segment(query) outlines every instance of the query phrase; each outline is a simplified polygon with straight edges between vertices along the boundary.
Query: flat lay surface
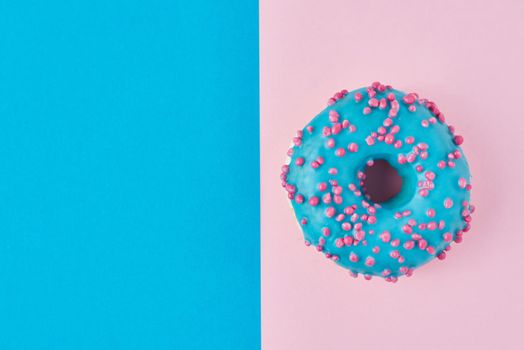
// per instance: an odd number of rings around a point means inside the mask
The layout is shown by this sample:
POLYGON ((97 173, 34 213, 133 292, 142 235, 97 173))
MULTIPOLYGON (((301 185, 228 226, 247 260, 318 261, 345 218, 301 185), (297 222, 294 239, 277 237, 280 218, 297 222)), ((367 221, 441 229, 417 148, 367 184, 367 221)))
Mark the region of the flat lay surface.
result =
POLYGON ((474 7, 455 1, 404 2, 292 1, 262 0, 260 8, 261 73, 262 339, 263 349, 376 349, 382 347, 391 349, 494 348, 518 349, 520 342, 518 338, 524 312, 521 251, 524 243, 521 227, 523 189, 520 183, 524 148, 519 140, 524 130, 520 105, 524 52, 518 43, 524 41, 524 25, 520 20, 524 5, 517 1, 487 3, 474 7), (280 183, 279 174, 293 135, 326 106, 327 99, 341 89, 353 90, 377 80, 407 92, 414 91, 436 102, 450 124, 466 139, 462 147, 467 156, 472 176, 472 203, 477 207, 470 232, 466 233, 462 244, 454 244, 445 261, 436 260, 418 269, 411 278, 401 278, 395 285, 378 278, 367 282, 361 277, 354 279, 345 271, 304 245, 302 235, 280 183))

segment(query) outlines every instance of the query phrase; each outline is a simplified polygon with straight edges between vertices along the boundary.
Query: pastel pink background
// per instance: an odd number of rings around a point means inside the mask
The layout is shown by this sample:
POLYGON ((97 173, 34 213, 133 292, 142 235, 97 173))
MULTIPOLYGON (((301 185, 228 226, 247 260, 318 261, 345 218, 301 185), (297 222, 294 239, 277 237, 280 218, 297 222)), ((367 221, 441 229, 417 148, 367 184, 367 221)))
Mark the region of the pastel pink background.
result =
POLYGON ((524 344, 524 204, 524 149, 522 140, 524 115, 524 1, 377 1, 261 0, 261 80, 262 270, 262 333, 264 350, 365 349, 524 349, 524 344), (371 83, 376 79, 406 91, 415 91, 436 101, 448 120, 465 138, 464 150, 467 154, 473 176, 473 203, 477 205, 472 231, 466 235, 463 244, 455 245, 445 262, 436 261, 418 270, 411 279, 402 278, 396 285, 377 279, 370 282, 351 278, 345 271, 305 246, 279 181, 279 171, 292 136, 323 108, 328 97, 342 88, 353 89, 371 83))

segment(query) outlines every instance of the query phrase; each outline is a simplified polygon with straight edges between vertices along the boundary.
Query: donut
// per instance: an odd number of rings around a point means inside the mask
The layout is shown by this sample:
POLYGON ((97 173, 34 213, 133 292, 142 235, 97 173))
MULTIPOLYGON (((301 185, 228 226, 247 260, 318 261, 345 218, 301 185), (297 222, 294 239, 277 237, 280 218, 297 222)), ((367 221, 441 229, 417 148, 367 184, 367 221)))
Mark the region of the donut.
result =
MULTIPOLYGON (((411 276, 415 269, 436 258, 443 261, 450 250, 452 242, 461 243, 464 233, 469 231, 474 206, 470 204, 471 178, 468 164, 461 146, 463 137, 455 133, 454 127, 446 124, 444 115, 433 101, 421 98, 415 93, 405 93, 375 81, 369 86, 352 91, 342 90, 328 100, 328 106, 297 133, 287 153, 287 160, 281 171, 280 179, 303 233, 306 245, 314 248, 356 277, 360 274, 367 280, 379 275, 389 282, 396 282, 400 276, 411 276), (379 163, 388 165, 400 181, 396 194, 378 200, 367 185, 372 167, 379 163)), ((377 171, 381 184, 381 171, 377 171)))

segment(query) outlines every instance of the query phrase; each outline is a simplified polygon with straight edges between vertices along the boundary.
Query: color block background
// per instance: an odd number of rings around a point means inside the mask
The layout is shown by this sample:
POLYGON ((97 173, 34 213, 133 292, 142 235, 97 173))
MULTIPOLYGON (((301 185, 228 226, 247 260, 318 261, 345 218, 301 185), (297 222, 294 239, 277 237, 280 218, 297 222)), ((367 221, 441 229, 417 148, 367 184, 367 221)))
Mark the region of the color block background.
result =
POLYGON ((524 237, 522 229, 523 189, 521 184, 523 144, 522 82, 524 78, 524 22, 524 3, 516 0, 470 2, 460 1, 363 1, 261 0, 261 112, 262 250, 262 329, 263 349, 273 350, 296 349, 453 349, 522 349, 522 325, 524 321, 524 283, 522 278, 524 237), (473 202, 477 207, 472 230, 461 245, 455 246, 444 263, 436 261, 415 272, 414 278, 401 280, 395 285, 379 280, 352 279, 346 272, 302 244, 302 237, 280 185, 279 175, 291 137, 324 107, 328 97, 343 88, 353 89, 370 83, 379 80, 403 90, 416 91, 436 101, 449 120, 465 138, 464 149, 468 157, 473 175, 473 202))
POLYGON ((0 1, 0 349, 256 349, 260 348, 259 273, 259 206, 258 5, 256 1, 125 1, 0 1))

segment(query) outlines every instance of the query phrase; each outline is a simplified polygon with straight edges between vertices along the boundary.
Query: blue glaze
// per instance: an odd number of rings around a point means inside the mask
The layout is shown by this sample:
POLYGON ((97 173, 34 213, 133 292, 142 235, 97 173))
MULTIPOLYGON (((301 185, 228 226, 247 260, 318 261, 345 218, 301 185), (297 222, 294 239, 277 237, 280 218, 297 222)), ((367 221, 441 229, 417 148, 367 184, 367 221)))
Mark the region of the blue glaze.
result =
POLYGON ((463 178, 470 184, 470 174, 467 162, 461 149, 453 141, 453 137, 447 125, 439 121, 426 127, 421 126, 421 122, 435 116, 422 102, 415 100, 416 111, 412 113, 401 99, 407 94, 393 89, 377 93, 376 98, 380 100, 390 93, 394 94, 400 106, 397 116, 393 118, 393 125, 398 125, 401 129, 395 136, 395 140, 403 140, 400 149, 384 142, 375 142, 372 146, 366 143, 365 138, 380 127, 388 116, 390 102, 385 109, 373 108, 370 114, 364 116, 363 109, 368 106, 369 98, 365 87, 351 92, 318 114, 308 125, 314 128, 311 133, 304 127, 301 145, 293 147, 286 182, 296 187, 296 194, 304 195, 305 201, 301 204, 291 200, 297 220, 307 219, 307 223, 301 225, 306 241, 315 246, 324 238, 323 252, 338 256, 337 264, 355 273, 382 276, 385 269, 392 271, 388 276, 394 278, 403 274, 399 268, 404 267, 412 270, 430 261, 451 243, 443 238, 444 233, 451 233, 454 237, 466 226, 462 211, 469 208, 469 191, 459 186, 459 179, 463 178), (326 216, 326 209, 331 206, 335 208, 337 214, 342 213, 344 208, 353 204, 358 205, 357 214, 368 214, 361 204, 365 197, 356 173, 364 170, 367 160, 385 159, 395 168, 403 179, 402 190, 397 196, 377 209, 375 224, 362 222, 362 230, 366 232, 365 238, 367 245, 362 244, 339 247, 335 245, 336 240, 347 235, 355 237, 355 224, 348 232, 341 229, 342 222, 350 222, 349 215, 341 222, 326 216), (322 136, 322 128, 333 125, 328 115, 332 109, 339 113, 341 122, 346 119, 358 129, 353 133, 344 128, 338 135, 322 136), (317 206, 308 205, 308 199, 313 196, 319 197, 331 191, 330 180, 336 180, 343 188, 341 204, 320 202, 317 206), (412 233, 420 234, 435 251, 432 255, 427 249, 419 249, 416 240, 414 249, 406 249, 402 244, 413 239, 411 234, 404 233, 402 228, 411 218, 417 221, 412 233), (419 157, 412 163, 398 164, 398 154, 408 155, 420 142, 427 144, 428 157, 424 160, 419 157), (420 195, 419 181, 426 181, 425 174, 427 170, 435 173, 434 187, 426 198, 420 195), (448 161, 448 153, 458 150, 463 157, 453 160, 456 166, 440 169, 437 165, 440 160, 448 161), (445 221, 445 227, 432 230, 420 230, 418 224, 445 221), (320 156, 324 158, 324 163, 317 170, 311 166, 311 162, 320 156), (391 241, 387 243, 378 237, 385 229, 391 233, 391 241), (396 249, 405 260, 401 263, 389 255, 396 249), (347 188, 350 183, 355 184, 363 196, 358 196, 347 188), (347 147, 350 142, 358 143, 358 152, 349 152, 347 147), (412 215, 395 219, 395 213, 410 210, 412 215), (326 142, 330 136, 337 142, 334 148, 327 148, 326 142), (341 147, 347 151, 343 157, 335 157, 335 150, 341 147), (322 193, 317 185, 322 182, 328 182, 328 189, 322 193), (443 206, 446 198, 452 199, 454 205, 448 209, 443 206), (366 266, 365 261, 368 256, 376 260, 374 266, 366 266), (306 158, 303 166, 298 166, 294 163, 298 157, 306 158), (412 135, 416 141, 411 145, 407 145, 405 138, 412 135), (359 262, 353 262, 348 258, 352 252, 359 257, 359 262), (331 234, 326 238, 322 233, 324 227, 330 228, 331 234), (432 218, 428 217, 427 212, 432 207, 437 214, 432 218), (337 175, 330 175, 327 170, 333 167, 338 169, 337 175), (355 101, 355 95, 359 91, 364 98, 359 102, 355 101), (400 241, 399 247, 393 247, 390 242, 396 239, 400 241), (378 254, 372 253, 372 248, 377 246, 381 249, 378 254), (415 169, 419 164, 425 169, 421 173, 415 169), (466 200, 466 206, 461 205, 466 200))

